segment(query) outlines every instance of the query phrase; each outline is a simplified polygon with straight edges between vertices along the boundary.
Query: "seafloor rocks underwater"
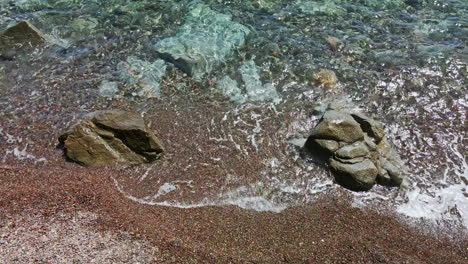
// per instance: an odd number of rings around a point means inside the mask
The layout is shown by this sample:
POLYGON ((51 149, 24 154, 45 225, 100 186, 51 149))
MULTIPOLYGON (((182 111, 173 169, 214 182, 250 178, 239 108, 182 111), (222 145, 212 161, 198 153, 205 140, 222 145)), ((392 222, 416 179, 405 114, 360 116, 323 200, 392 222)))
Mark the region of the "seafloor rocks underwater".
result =
POLYGON ((260 77, 261 68, 256 65, 254 61, 250 60, 243 63, 238 70, 245 88, 244 92, 238 82, 227 75, 220 79, 216 86, 218 90, 226 96, 233 102, 237 104, 245 103, 247 101, 257 102, 266 101, 270 101, 274 103, 278 103, 282 101, 276 89, 271 83, 267 83, 263 84, 260 77))
POLYGON ((320 121, 306 141, 305 148, 316 156, 325 160, 332 170, 338 183, 347 188, 356 191, 366 191, 371 189, 376 183, 386 186, 400 186, 406 173, 406 169, 398 154, 391 146, 386 137, 382 123, 376 121, 360 113, 329 107, 323 115, 320 121))
POLYGON ((217 67, 221 66, 227 58, 233 56, 237 48, 241 47, 245 43, 245 39, 250 32, 247 27, 232 21, 231 15, 217 13, 204 4, 197 4, 189 13, 186 17, 184 25, 180 27, 176 35, 162 40, 156 44, 155 48, 162 58, 173 63, 197 80, 199 80, 207 74, 211 72, 217 67))
POLYGON ((131 165, 139 164, 153 161, 157 159, 164 150, 159 140, 149 128, 139 113, 116 110, 105 111, 92 113, 88 119, 82 121, 60 136, 59 141, 64 145, 66 156, 80 164, 86 166, 131 165))
POLYGON ((133 96, 137 96, 141 98, 149 98, 160 97, 160 83, 167 71, 167 65, 164 61, 159 59, 151 63, 147 61, 141 60, 134 56, 129 56, 126 61, 120 62, 117 67, 119 73, 118 82, 114 82, 106 80, 102 82, 99 87, 99 95, 106 97, 117 97, 125 95, 127 93, 133 96), (126 88, 124 91, 119 89, 119 83, 122 83, 126 88))
POLYGON ((4 32, 0 33, 0 56, 7 57, 5 58, 13 57, 19 53, 28 51, 38 46, 42 45, 46 43, 46 39, 43 33, 28 21, 21 21, 13 26, 6 29, 4 32))

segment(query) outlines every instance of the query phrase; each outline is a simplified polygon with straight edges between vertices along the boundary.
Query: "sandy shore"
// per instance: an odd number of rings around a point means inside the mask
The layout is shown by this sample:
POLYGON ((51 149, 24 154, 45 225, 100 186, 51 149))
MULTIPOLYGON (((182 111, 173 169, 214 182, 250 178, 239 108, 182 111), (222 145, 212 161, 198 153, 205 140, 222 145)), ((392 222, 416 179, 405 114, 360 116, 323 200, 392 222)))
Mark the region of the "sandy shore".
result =
POLYGON ((95 226, 98 216, 93 213, 79 211, 75 213, 66 213, 60 212, 50 216, 44 216, 39 213, 19 214, 3 218, 0 229, 0 263, 127 263, 152 263, 160 251, 148 241, 139 239, 136 235, 125 232, 96 232, 95 226))
POLYGON ((468 259, 468 239, 462 235, 450 238, 442 234, 436 234, 406 225, 401 220, 387 213, 366 209, 353 208, 347 201, 345 194, 325 194, 315 203, 302 207, 288 209, 280 213, 258 212, 232 207, 208 207, 188 209, 140 205, 125 198, 115 189, 109 176, 113 171, 109 169, 69 169, 75 165, 66 164, 49 168, 33 167, 29 168, 10 166, 0 168, 0 209, 0 263, 7 263, 465 263, 468 259))

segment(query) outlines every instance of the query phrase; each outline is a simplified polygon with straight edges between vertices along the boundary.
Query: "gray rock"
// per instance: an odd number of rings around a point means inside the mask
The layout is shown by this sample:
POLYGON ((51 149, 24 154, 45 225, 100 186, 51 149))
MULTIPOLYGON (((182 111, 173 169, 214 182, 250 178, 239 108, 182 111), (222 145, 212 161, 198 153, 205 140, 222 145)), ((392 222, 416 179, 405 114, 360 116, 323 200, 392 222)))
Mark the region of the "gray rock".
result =
POLYGON ((384 138, 377 147, 380 156, 379 159, 381 168, 386 171, 389 177, 390 177, 390 181, 384 182, 383 181, 382 185, 391 186, 399 186, 403 181, 403 179, 407 173, 407 168, 397 152, 393 149, 389 142, 384 138))
POLYGON ((365 144, 361 141, 359 141, 341 148, 337 150, 335 154, 339 157, 345 159, 353 159, 355 158, 368 156, 370 154, 369 150, 365 144))
POLYGON ((173 63, 183 71, 194 77, 195 81, 200 79, 222 65, 226 58, 233 56, 237 48, 241 47, 245 43, 245 39, 250 32, 248 28, 238 23, 232 21, 231 15, 217 13, 204 4, 196 4, 186 17, 184 25, 178 31, 176 36, 164 39, 157 43, 155 48, 162 58, 173 63))
POLYGON ((360 113, 354 113, 349 114, 342 109, 338 110, 329 106, 319 123, 308 138, 304 147, 314 155, 328 162, 334 173, 337 182, 349 189, 353 190, 362 191, 369 190, 376 182, 385 186, 400 186, 407 171, 407 170, 399 155, 392 147, 386 138, 382 124, 360 113))
POLYGON ((128 165, 132 165, 155 161, 164 150, 159 140, 149 128, 139 113, 114 110, 93 113, 89 119, 82 121, 60 136, 59 140, 64 146, 67 157, 85 166, 89 166, 128 165))
POLYGON ((397 164, 386 159, 382 157, 380 161, 380 164, 381 168, 378 177, 378 181, 380 185, 389 186, 399 186, 403 182, 404 172, 397 164))
POLYGON ((376 180, 379 185, 386 186, 390 186, 391 180, 391 178, 386 170, 381 167, 380 166, 379 171, 376 180))
POLYGON ((377 146, 373 138, 369 137, 368 135, 364 135, 364 141, 367 147, 370 151, 375 151, 377 150, 377 146))
POLYGON ((326 160, 327 159, 340 147, 338 142, 334 141, 335 140, 316 139, 309 137, 304 145, 307 150, 312 153, 326 160))
POLYGON ((365 132, 371 137, 375 139, 376 143, 378 143, 382 140, 385 135, 384 127, 382 123, 376 121, 360 113, 351 113, 352 117, 360 124, 364 132, 365 132))
POLYGON ((345 159, 335 156, 334 159, 342 163, 351 164, 359 163, 365 160, 367 159, 364 157, 360 157, 349 159, 345 159))
POLYGON ((338 149, 339 147, 339 143, 335 141, 331 140, 318 139, 314 139, 315 142, 323 148, 331 152, 332 153, 338 149))
POLYGON ((293 138, 295 139, 291 139, 287 141, 287 143, 295 146, 298 147, 302 148, 305 144, 307 140, 306 138, 293 138))
POLYGON ((325 139, 339 141, 343 141, 348 143, 352 143, 363 139, 364 135, 359 123, 354 120, 349 114, 340 112, 333 110, 328 110, 323 116, 319 124, 315 128, 311 135, 312 138, 317 139, 325 139))
POLYGON ((330 159, 329 164, 335 174, 335 177, 338 183, 347 188, 356 191, 366 191, 371 189, 374 185, 378 174, 378 170, 372 161, 367 159, 361 162, 353 164, 345 164, 338 161, 334 159, 330 159))

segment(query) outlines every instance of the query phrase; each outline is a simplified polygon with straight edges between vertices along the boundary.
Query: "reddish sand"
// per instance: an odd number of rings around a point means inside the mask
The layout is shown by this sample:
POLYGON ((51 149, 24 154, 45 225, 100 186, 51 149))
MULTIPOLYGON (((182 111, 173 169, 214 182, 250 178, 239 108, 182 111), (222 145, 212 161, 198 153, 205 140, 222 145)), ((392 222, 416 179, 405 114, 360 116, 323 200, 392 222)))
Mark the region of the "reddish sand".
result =
POLYGON ((289 209, 280 213, 258 212, 232 207, 209 207, 190 209, 181 209, 166 207, 140 205, 125 198, 116 190, 109 176, 117 171, 110 169, 87 169, 65 163, 61 166, 51 167, 25 167, 6 166, 0 167, 0 223, 18 214, 33 213, 45 216, 52 216, 58 213, 70 213, 84 211, 96 212, 100 216, 94 227, 102 231, 116 232, 121 230, 136 233, 148 240, 160 250, 155 258, 154 263, 468 263, 468 239, 462 237, 450 240, 442 235, 429 235, 403 224, 394 217, 368 209, 360 209, 351 207, 345 194, 324 194, 320 200, 307 206, 289 209))

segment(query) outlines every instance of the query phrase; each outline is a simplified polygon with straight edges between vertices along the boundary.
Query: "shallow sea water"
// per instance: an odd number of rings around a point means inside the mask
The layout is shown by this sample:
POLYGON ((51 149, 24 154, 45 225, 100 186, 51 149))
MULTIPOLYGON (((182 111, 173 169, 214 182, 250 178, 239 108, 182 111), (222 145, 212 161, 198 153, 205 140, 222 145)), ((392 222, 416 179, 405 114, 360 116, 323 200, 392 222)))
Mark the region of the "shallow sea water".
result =
POLYGON ((4 164, 16 162, 51 167, 62 154, 55 147, 57 135, 88 112, 129 104, 156 122, 159 105, 174 116, 173 132, 197 132, 193 143, 177 142, 182 139, 189 141, 191 136, 166 137, 165 145, 191 147, 201 158, 193 156, 177 165, 156 164, 134 169, 128 178, 114 177, 117 189, 136 202, 152 205, 187 207, 235 205, 248 209, 277 212, 292 206, 300 206, 313 201, 321 193, 340 190, 327 170, 302 153, 300 147, 319 119, 314 110, 323 108, 330 102, 340 102, 344 105, 359 109, 385 124, 388 137, 402 157, 410 171, 402 189, 375 187, 367 193, 352 193, 354 206, 382 206, 414 219, 427 219, 435 223, 456 224, 468 229, 468 174, 466 158, 468 51, 468 2, 461 0, 446 1, 424 0, 392 0, 254 1, 148 1, 2 0, 0 4, 0 30, 26 18, 48 36, 51 46, 14 59, 0 57, 0 142, 2 146, 0 161, 4 164), (242 47, 200 80, 194 80, 168 62, 166 75, 146 69, 124 73, 121 66, 131 60, 153 67, 160 58, 153 47, 163 39, 176 35, 190 10, 201 3, 218 13, 232 15, 232 20, 249 28, 251 32, 242 47), (313 76, 322 69, 333 70, 339 82, 333 89, 314 83, 313 76), (98 93, 102 83, 116 83, 121 91, 103 97, 98 93), (147 87, 156 87, 155 98, 147 98, 139 86, 143 81, 147 87), (328 36, 338 38, 343 44, 334 49, 326 42, 328 36), (43 131, 52 131, 49 137, 36 135, 30 127, 43 131), (227 75, 229 79, 220 91, 219 84, 227 75), (211 103, 217 112, 208 111, 211 103), (242 70, 249 64, 251 71, 242 70), (175 101, 174 96, 186 98, 175 101), (255 93, 256 89, 267 92, 255 93))

